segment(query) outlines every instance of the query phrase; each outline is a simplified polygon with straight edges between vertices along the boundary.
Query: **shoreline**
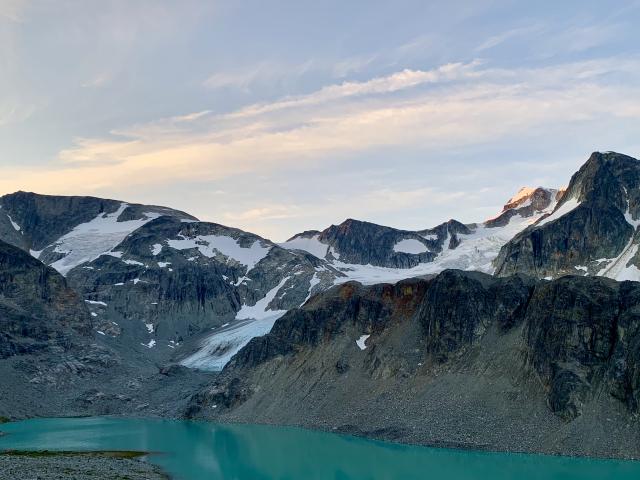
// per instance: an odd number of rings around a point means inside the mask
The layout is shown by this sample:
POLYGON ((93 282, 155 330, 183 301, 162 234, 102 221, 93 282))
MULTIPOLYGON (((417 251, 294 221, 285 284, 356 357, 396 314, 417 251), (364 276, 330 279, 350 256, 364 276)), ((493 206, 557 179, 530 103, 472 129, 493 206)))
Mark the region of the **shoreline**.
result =
MULTIPOLYGON (((603 461, 619 461, 640 462, 640 457, 622 454, 618 456, 597 455, 586 455, 569 451, 508 449, 489 444, 482 444, 470 442, 466 443, 449 441, 444 440, 429 442, 409 437, 401 439, 394 438, 392 434, 385 435, 388 430, 367 431, 359 430, 353 425, 337 427, 326 424, 306 424, 282 423, 263 421, 245 421, 238 419, 224 419, 185 418, 165 416, 111 414, 109 415, 76 415, 53 417, 41 417, 37 416, 16 420, 11 420, 11 423, 33 419, 58 418, 91 418, 96 417, 103 418, 169 420, 216 425, 233 425, 275 427, 290 428, 322 433, 339 435, 399 446, 419 447, 457 451, 487 453, 541 456, 580 459, 589 459, 603 461)), ((107 455, 112 454, 125 453, 138 454, 136 458, 162 453, 160 452, 111 451, 84 452, 80 451, 71 451, 66 453, 90 454, 94 453, 107 455)), ((9 434, 2 431, 0 425, 0 436, 9 434)), ((0 450, 0 455, 9 452, 0 450)))
POLYGON ((143 460, 151 452, 109 450, 101 451, 85 451, 25 450, 12 449, 0 451, 0 480, 6 480, 18 478, 27 471, 32 476, 41 480, 51 480, 60 478, 77 479, 100 479, 105 478, 139 480, 171 480, 170 476, 155 464, 143 460))

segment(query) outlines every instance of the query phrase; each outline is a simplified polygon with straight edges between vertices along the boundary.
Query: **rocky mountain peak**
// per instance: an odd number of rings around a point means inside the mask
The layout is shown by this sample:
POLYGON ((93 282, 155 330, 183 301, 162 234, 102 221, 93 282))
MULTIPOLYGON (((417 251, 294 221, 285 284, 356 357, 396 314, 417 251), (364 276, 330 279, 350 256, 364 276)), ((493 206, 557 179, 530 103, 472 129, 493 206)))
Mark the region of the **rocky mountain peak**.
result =
POLYGON ((559 190, 540 187, 528 187, 524 186, 516 194, 507 201, 503 208, 503 212, 512 209, 523 208, 532 205, 534 210, 541 211, 549 207, 552 202, 558 200, 558 196, 559 190))
POLYGON ((570 273, 588 274, 606 276, 620 280, 640 278, 638 266, 640 262, 637 253, 638 239, 636 235, 640 217, 640 162, 632 157, 614 152, 594 152, 580 169, 573 175, 565 192, 553 210, 516 236, 503 247, 496 264, 498 274, 521 272, 543 277, 554 277, 570 273))

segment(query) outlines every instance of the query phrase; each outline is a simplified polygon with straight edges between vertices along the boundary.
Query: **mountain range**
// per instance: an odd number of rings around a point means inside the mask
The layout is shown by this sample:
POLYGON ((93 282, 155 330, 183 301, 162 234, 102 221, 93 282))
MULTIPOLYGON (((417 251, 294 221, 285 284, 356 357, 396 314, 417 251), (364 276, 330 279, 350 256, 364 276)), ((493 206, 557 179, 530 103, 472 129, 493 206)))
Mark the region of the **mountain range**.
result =
POLYGON ((468 225, 452 219, 432 228, 409 231, 351 219, 324 229, 303 232, 280 244, 239 229, 200 220, 176 209, 89 197, 67 197, 18 192, 0 198, 0 371, 9 387, 0 394, 0 414, 14 419, 26 416, 135 412, 221 420, 295 424, 417 443, 628 457, 640 456, 640 430, 636 421, 640 396, 640 321, 637 317, 640 279, 640 161, 615 152, 594 152, 563 189, 522 188, 494 218, 468 225))

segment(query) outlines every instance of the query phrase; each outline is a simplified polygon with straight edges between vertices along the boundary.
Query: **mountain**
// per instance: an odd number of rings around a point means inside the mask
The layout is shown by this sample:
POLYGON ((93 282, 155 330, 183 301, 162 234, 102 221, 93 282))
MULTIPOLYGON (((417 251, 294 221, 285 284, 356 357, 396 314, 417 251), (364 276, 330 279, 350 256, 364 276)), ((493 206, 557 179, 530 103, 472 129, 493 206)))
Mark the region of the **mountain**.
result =
POLYGON ((293 309, 277 321, 269 334, 251 340, 227 365, 215 381, 192 398, 186 415, 215 421, 254 422, 298 425, 405 442, 481 449, 590 455, 639 457, 640 434, 634 419, 640 398, 640 320, 636 306, 640 298, 640 284, 600 278, 567 276, 550 282, 522 276, 494 277, 482 273, 448 270, 429 280, 419 279, 366 287, 351 281, 316 296, 299 309, 293 309))
POLYGON ((135 204, 92 197, 60 197, 21 192, 0 197, 0 238, 23 249, 66 276, 70 285, 84 297, 91 312, 97 342, 120 350, 133 349, 161 362, 178 361, 189 367, 218 370, 250 339, 268 332, 276 319, 290 309, 301 305, 312 295, 339 283, 353 279, 368 283, 434 274, 448 267, 491 271, 491 262, 502 244, 554 206, 556 191, 538 188, 521 191, 507 203, 499 216, 484 223, 465 225, 452 219, 434 228, 413 232, 352 220, 319 232, 305 232, 280 245, 253 234, 214 223, 202 222, 187 213, 164 207, 135 204))
POLYGON ((171 208, 88 197, 59 197, 20 192, 0 197, 0 375, 0 416, 15 418, 37 415, 142 414, 301 425, 381 438, 435 445, 633 458, 639 457, 640 329, 636 306, 640 300, 640 283, 615 280, 640 279, 637 254, 640 219, 640 161, 608 151, 593 154, 564 190, 522 188, 493 219, 467 225, 452 219, 433 228, 408 231, 351 219, 321 231, 306 231, 281 244, 235 228, 200 220, 171 208))
POLYGON ((289 309, 301 305, 316 290, 329 287, 340 274, 323 261, 305 253, 288 251, 256 235, 213 223, 186 221, 172 217, 160 217, 144 225, 127 237, 110 252, 69 272, 68 279, 90 302, 90 308, 106 335, 139 346, 170 354, 189 337, 205 334, 204 347, 197 355, 183 360, 184 365, 219 369, 241 345, 253 336, 268 332, 275 319, 289 309), (113 328, 114 320, 120 328, 113 328))
POLYGON ((356 280, 366 284, 388 281, 395 281, 415 276, 432 275, 448 268, 480 271, 493 274, 493 262, 503 245, 519 232, 551 212, 562 195, 561 191, 539 187, 521 189, 516 196, 511 198, 496 217, 479 223, 465 224, 452 219, 433 228, 416 231, 402 230, 350 219, 337 226, 333 225, 322 231, 308 231, 296 235, 280 246, 288 249, 305 251, 326 261, 345 276, 344 280, 356 280))
POLYGON ((142 205, 92 197, 67 197, 18 192, 0 198, 0 238, 21 248, 67 277, 69 284, 82 295, 91 311, 97 340, 112 347, 142 351, 159 362, 183 356, 185 365, 218 369, 251 337, 268 332, 274 320, 288 309, 301 305, 312 293, 329 287, 342 275, 325 262, 306 253, 289 251, 263 238, 237 229, 200 221, 186 213, 165 207, 142 205), (191 358, 201 340, 204 348, 191 358))
POLYGON ((573 176, 565 193, 552 212, 521 232, 503 246, 496 261, 496 275, 508 275, 519 272, 538 277, 555 278, 566 274, 603 276, 620 280, 640 280, 640 259, 637 254, 640 238, 637 233, 640 222, 640 162, 632 157, 612 152, 601 153, 595 152, 573 176))

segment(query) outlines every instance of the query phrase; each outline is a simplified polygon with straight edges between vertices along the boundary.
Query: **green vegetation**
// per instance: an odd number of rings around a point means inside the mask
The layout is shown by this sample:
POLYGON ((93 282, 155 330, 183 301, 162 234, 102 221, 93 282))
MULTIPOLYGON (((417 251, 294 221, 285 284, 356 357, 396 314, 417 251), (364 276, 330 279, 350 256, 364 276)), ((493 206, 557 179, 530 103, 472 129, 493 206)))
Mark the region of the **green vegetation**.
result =
POLYGON ((41 450, 39 451, 8 450, 0 452, 0 455, 17 456, 37 458, 42 457, 65 456, 98 456, 112 458, 116 458, 131 459, 140 457, 146 455, 148 452, 134 451, 89 451, 85 452, 71 451, 59 451, 41 450))

